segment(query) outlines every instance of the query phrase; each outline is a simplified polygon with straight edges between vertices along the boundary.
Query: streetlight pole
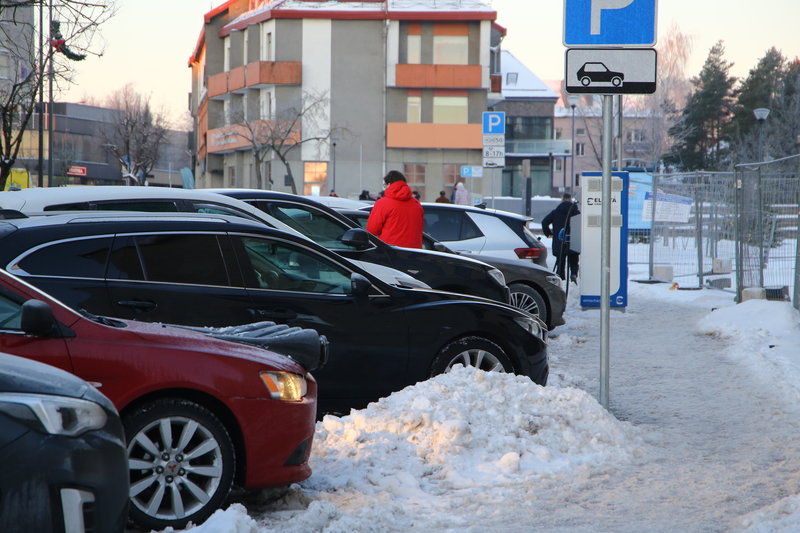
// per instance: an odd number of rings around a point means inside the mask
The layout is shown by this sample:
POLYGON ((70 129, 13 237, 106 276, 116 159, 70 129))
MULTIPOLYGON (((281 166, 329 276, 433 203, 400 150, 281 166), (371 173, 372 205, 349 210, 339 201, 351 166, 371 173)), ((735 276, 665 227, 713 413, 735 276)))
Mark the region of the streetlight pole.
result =
POLYGON ((574 164, 575 156, 575 109, 581 98, 580 96, 574 94, 568 96, 568 102, 572 110, 571 135, 571 160, 569 184, 567 188, 568 192, 572 193, 573 186, 575 182, 574 164))
POLYGON ((336 143, 334 140, 332 143, 332 184, 331 191, 335 191, 336 185, 336 143))
POLYGON ((766 120, 770 113, 770 109, 766 108, 757 108, 753 110, 753 112, 755 117, 759 124, 758 129, 758 149, 757 158, 759 162, 764 160, 763 146, 764 142, 764 124, 766 120))

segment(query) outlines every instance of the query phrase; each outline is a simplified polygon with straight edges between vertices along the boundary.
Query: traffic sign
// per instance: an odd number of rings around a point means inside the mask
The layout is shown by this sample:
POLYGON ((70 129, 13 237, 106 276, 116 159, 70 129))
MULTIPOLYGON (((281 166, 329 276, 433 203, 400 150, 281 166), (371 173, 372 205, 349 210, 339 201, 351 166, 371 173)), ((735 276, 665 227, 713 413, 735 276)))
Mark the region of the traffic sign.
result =
POLYGON ((653 94, 656 89, 656 70, 657 58, 655 49, 584 48, 586 49, 570 49, 566 50, 565 71, 565 88, 568 93, 612 94, 653 94))
POLYGON ((483 112, 483 135, 492 134, 496 134, 505 135, 505 112, 483 112))
POLYGON ((465 166, 467 165, 461 167, 460 172, 460 176, 463 178, 476 178, 483 177, 483 166, 465 166))
POLYGON ((605 47, 609 46, 632 47, 655 47, 656 36, 657 0, 565 0, 564 21, 564 45, 568 47, 605 47))

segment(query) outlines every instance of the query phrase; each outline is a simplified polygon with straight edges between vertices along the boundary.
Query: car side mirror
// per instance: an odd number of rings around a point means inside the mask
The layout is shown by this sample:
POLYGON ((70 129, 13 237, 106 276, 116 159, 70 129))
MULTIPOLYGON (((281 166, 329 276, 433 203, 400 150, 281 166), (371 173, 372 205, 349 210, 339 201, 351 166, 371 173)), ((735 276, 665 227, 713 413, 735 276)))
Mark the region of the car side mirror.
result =
POLYGON ((369 235, 366 230, 359 228, 351 228, 344 233, 341 239, 342 243, 360 250, 370 247, 371 243, 369 235))
POLYGON ((25 334, 41 337, 55 337, 59 336, 59 329, 51 308, 48 304, 40 300, 29 300, 23 303, 21 310, 21 328, 25 334))
POLYGON ((358 298, 364 298, 367 296, 372 285, 371 281, 363 275, 354 272, 351 276, 351 286, 352 294, 358 298))

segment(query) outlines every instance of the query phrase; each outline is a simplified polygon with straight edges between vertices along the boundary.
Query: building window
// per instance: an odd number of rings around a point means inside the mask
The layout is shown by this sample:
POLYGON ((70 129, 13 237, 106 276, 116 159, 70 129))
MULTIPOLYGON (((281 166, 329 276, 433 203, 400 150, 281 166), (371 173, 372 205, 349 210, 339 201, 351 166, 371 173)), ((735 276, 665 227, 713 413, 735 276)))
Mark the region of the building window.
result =
POLYGON ((271 91, 263 89, 260 92, 260 115, 262 119, 270 119, 272 116, 272 104, 271 91))
POLYGON ((585 129, 583 128, 576 128, 576 136, 585 136, 586 134, 585 129))
POLYGON ((555 133, 555 139, 562 139, 563 132, 562 128, 556 128, 555 133))
POLYGON ((464 65, 468 64, 468 37, 465 35, 433 35, 433 60, 434 64, 458 65, 464 65))
POLYGON ((409 34, 407 37, 407 64, 421 64, 421 35, 413 35, 409 34))
POLYGON ((407 102, 407 123, 421 123, 421 96, 413 96, 409 95, 407 102))
POLYGON ((328 162, 304 162, 304 169, 303 185, 304 195, 317 195, 328 194, 325 187, 328 173, 328 162))
POLYGON ((265 26, 262 43, 261 58, 262 61, 271 61, 273 57, 272 54, 272 32, 267 30, 265 26))
POLYGON ((585 154, 585 143, 575 143, 575 156, 584 156, 585 154))
POLYGON ((223 67, 223 71, 226 72, 230 70, 230 64, 231 42, 229 37, 224 38, 224 48, 223 67))
POLYGON ((454 187, 461 176, 461 164, 443 164, 443 183, 447 186, 454 187))
POLYGON ((644 130, 640 129, 630 129, 626 131, 626 134, 628 142, 645 142, 645 134, 644 130))
POLYGON ((425 201, 426 197, 425 192, 425 170, 426 168, 424 164, 406 163, 403 168, 403 172, 406 177, 407 183, 412 190, 420 194, 420 200, 425 201))
POLYGON ((518 73, 514 72, 508 72, 506 76, 506 84, 509 85, 516 85, 518 78, 518 73))
POLYGON ((433 122, 440 124, 464 124, 468 123, 468 96, 434 96, 433 101, 433 122))
POLYGON ((228 177, 228 186, 233 187, 237 187, 238 185, 236 181, 236 167, 234 166, 228 166, 227 179, 228 177))
POLYGON ((554 161, 554 169, 557 171, 561 171, 563 168, 563 159, 561 158, 555 158, 554 161))
POLYGON ((552 117, 511 116, 507 117, 506 130, 506 140, 513 140, 522 141, 552 139, 553 123, 552 117))

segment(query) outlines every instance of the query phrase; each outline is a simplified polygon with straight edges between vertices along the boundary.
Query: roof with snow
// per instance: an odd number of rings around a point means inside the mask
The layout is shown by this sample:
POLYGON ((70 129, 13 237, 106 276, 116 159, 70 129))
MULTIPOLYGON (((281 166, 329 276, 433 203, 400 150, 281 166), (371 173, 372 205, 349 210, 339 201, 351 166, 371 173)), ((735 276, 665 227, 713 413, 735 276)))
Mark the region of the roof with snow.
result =
POLYGON ((503 50, 501 57, 502 87, 502 92, 504 99, 527 98, 525 99, 536 98, 558 99, 559 95, 548 87, 542 80, 531 71, 508 50, 503 50))

